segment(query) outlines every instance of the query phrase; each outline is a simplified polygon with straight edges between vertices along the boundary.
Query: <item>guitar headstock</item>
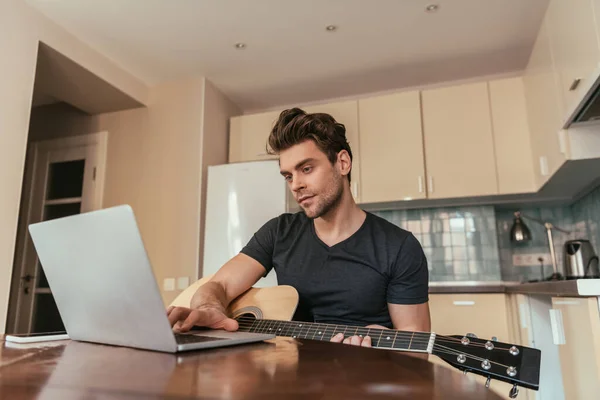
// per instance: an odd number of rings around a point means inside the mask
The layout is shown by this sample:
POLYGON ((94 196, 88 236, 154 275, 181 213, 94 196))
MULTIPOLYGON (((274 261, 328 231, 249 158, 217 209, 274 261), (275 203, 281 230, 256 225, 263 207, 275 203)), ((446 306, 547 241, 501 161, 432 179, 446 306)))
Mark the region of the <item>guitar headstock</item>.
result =
POLYGON ((458 335, 448 336, 436 335, 432 353, 457 368, 466 372, 471 372, 488 378, 487 387, 491 378, 515 385, 511 391, 511 398, 515 397, 518 392, 516 385, 535 390, 539 390, 539 379, 541 356, 541 350, 492 340, 480 339, 473 336, 462 336, 458 335))

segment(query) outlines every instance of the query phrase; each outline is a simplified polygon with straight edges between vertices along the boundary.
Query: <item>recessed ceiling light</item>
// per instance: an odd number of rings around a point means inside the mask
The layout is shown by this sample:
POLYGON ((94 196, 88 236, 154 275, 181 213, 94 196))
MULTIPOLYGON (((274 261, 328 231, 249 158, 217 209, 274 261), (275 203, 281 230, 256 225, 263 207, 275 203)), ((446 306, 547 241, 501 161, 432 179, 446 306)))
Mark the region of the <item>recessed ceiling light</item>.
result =
POLYGON ((333 25, 328 25, 326 28, 327 31, 332 32, 337 30, 337 26, 333 25))
POLYGON ((432 13, 438 11, 439 7, 439 5, 437 4, 430 4, 425 8, 426 12, 432 13))
POLYGON ((236 43, 235 46, 236 49, 243 49, 247 46, 245 45, 247 44, 239 42, 241 43, 236 43))

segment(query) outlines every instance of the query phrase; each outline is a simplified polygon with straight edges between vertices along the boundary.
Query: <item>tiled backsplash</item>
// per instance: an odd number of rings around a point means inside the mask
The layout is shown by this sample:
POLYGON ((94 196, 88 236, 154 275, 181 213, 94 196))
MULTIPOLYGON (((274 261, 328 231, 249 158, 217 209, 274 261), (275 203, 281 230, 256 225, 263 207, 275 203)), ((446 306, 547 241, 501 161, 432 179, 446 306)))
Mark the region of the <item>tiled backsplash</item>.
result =
MULTIPOLYGON (((525 208, 518 209, 524 214, 546 221, 571 232, 569 235, 553 229, 553 238, 559 271, 563 271, 563 246, 565 241, 573 239, 589 239, 597 254, 600 250, 600 186, 571 206, 555 207, 525 208)), ((532 233, 532 241, 521 244, 510 243, 510 231, 513 221, 513 214, 516 209, 506 210, 497 208, 496 213, 500 263, 503 280, 531 280, 552 275, 552 265, 549 261, 544 266, 543 276, 540 266, 528 267, 514 267, 512 258, 514 254, 543 253, 550 255, 546 230, 543 226, 523 218, 523 220, 532 233)))
POLYGON ((399 226, 413 233, 422 245, 428 260, 431 282, 440 281, 472 280, 483 281, 520 281, 537 280, 548 277, 553 273, 551 261, 543 264, 543 272, 540 265, 517 267, 513 265, 513 255, 537 253, 544 254, 549 261, 550 255, 546 230, 542 225, 525 218, 522 219, 532 233, 532 241, 520 244, 512 243, 509 238, 515 211, 548 222, 572 232, 569 235, 553 229, 553 238, 559 271, 562 271, 564 242, 573 239, 588 239, 597 253, 600 253, 600 186, 572 205, 556 207, 496 208, 491 206, 443 208, 408 210, 378 211, 374 213, 399 226))
POLYGON ((430 271, 430 281, 474 280, 481 281, 497 281, 501 279, 494 207, 466 207, 408 210, 382 211, 374 213, 399 226, 413 233, 422 245, 427 258, 430 271))

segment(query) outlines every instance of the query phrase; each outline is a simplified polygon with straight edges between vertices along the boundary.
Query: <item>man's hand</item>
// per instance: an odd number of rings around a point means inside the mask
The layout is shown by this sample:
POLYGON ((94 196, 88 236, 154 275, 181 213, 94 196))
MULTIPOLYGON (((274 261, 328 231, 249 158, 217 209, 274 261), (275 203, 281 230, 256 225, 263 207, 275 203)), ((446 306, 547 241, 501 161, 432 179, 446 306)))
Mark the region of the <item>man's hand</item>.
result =
MULTIPOLYGON (((372 347, 372 342, 370 336, 361 337, 356 335, 345 338, 342 333, 338 333, 332 337, 331 342, 348 344, 356 346, 367 347, 372 347)), ((390 329, 380 325, 369 325, 365 328, 382 329, 390 329)))
POLYGON ((174 307, 172 306, 167 309, 167 315, 171 326, 175 332, 184 332, 188 331, 194 326, 201 326, 216 329, 224 329, 228 331, 236 331, 239 327, 237 321, 228 317, 220 307, 212 305, 206 305, 195 309, 184 307, 174 307))

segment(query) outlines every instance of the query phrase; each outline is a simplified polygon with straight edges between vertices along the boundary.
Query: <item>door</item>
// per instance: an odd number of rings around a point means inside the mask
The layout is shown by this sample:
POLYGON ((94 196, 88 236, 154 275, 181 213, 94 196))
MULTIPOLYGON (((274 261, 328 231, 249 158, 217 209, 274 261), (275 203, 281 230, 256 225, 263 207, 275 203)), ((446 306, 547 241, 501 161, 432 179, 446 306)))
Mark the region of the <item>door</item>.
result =
POLYGON ((600 390, 600 318, 598 298, 568 297, 553 297, 551 315, 553 336, 556 344, 558 344, 564 389, 565 399, 579 399, 596 398, 600 390))
POLYGON ((361 171, 361 202, 366 203, 385 202, 426 198, 423 141, 420 96, 418 90, 359 100, 359 112, 361 171))
POLYGON ((423 120, 426 168, 428 179, 428 198, 450 198, 495 195, 498 191, 492 131, 491 116, 487 82, 477 83, 422 91, 423 120))
POLYGON ((24 250, 21 257, 17 257, 15 265, 19 277, 15 317, 15 324, 13 331, 20 333, 51 332, 65 330, 50 288, 27 231, 27 225, 37 222, 50 220, 90 211, 101 207, 101 178, 103 171, 99 158, 104 147, 97 143, 86 144, 79 140, 60 139, 56 141, 40 142, 32 146, 31 176, 30 191, 27 195, 28 199, 27 215, 24 219, 20 231, 24 250))

